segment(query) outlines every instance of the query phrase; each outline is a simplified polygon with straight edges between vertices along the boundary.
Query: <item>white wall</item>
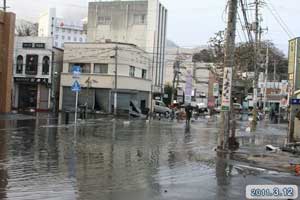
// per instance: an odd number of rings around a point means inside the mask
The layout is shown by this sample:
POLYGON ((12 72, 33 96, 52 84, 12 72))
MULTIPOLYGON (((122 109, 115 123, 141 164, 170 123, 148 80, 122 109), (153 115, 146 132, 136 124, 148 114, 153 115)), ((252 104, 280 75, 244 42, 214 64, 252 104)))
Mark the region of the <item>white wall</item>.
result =
POLYGON ((52 19, 53 17, 55 21, 56 15, 56 10, 55 8, 51 8, 41 14, 39 18, 39 27, 38 36, 41 37, 49 37, 53 36, 51 34, 52 29, 51 25, 52 23, 52 19))
POLYGON ((83 22, 79 21, 74 22, 69 20, 58 18, 56 16, 56 9, 54 8, 50 8, 50 9, 40 15, 39 20, 39 28, 38 35, 41 37, 53 37, 53 46, 59 48, 64 48, 64 43, 67 42, 82 42, 80 43, 86 42, 86 34, 84 31, 83 26, 83 22), (65 32, 61 31, 65 28, 65 32), (65 39, 61 39, 63 35, 65 39), (68 38, 69 37, 72 39, 68 40, 68 38), (69 32, 70 29, 70 34, 69 32))
MULTIPOLYGON (((115 55, 115 49, 116 44, 108 43, 88 43, 84 44, 70 43, 65 43, 64 59, 64 63, 63 72, 67 73, 69 69, 69 63, 91 63, 91 67, 95 63, 99 63, 108 64, 108 75, 115 75, 115 60, 113 56, 115 55)), ((151 62, 148 54, 142 50, 138 48, 134 47, 130 45, 118 45, 118 75, 125 76, 129 76, 129 72, 130 66, 135 66, 135 78, 142 78, 142 69, 147 70, 147 75, 146 79, 150 80, 151 78, 150 73, 151 75, 151 62)))
POLYGON ((14 63, 13 71, 14 77, 24 77, 28 76, 25 73, 26 55, 30 55, 34 54, 38 55, 38 74, 34 77, 37 78, 48 78, 48 81, 50 84, 51 80, 51 72, 52 52, 52 38, 48 37, 16 37, 15 40, 14 63), (49 62, 50 66, 48 75, 42 75, 42 61, 44 56, 48 56, 50 58, 49 62), (16 74, 16 64, 17 56, 19 56, 20 55, 24 56, 23 57, 23 73, 21 74, 16 74), (23 47, 23 43, 45 43, 45 49, 24 48, 23 47))

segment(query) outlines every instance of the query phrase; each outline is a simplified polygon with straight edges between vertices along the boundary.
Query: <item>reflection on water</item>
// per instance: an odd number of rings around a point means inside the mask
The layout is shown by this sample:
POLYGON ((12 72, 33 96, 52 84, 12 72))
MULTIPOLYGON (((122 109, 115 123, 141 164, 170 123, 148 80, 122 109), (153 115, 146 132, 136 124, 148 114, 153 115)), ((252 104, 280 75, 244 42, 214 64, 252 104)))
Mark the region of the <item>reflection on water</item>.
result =
POLYGON ((211 150, 215 145, 215 131, 199 131, 191 126, 189 131, 185 131, 184 124, 165 122, 153 122, 149 124, 142 122, 133 122, 129 125, 124 125, 122 120, 101 119, 82 123, 77 127, 69 126, 56 126, 57 120, 45 117, 38 120, 32 119, 9 121, 0 121, 0 199, 139 199, 155 199, 168 198, 169 193, 166 188, 173 184, 187 183, 193 180, 199 182, 202 176, 214 174, 213 166, 214 154, 211 150), (200 155, 203 151, 208 152, 204 155, 200 155))
MULTIPOLYGON (((7 169, 5 165, 5 161, 7 160, 7 142, 6 135, 4 134, 0 134, 0 200, 5 199, 7 198, 6 189, 7 191, 8 178, 7 169)), ((6 127, 8 126, 6 121, 0 121, 0 126, 5 128, 6 127)))
POLYGON ((39 199, 75 199, 90 200, 107 199, 118 200, 187 199, 213 199, 227 199, 234 191, 229 189, 232 185, 232 167, 227 162, 229 158, 223 155, 216 156, 212 150, 216 145, 218 131, 214 122, 198 122, 192 123, 187 132, 185 128, 185 123, 161 122, 154 121, 148 124, 142 121, 132 122, 128 125, 121 120, 103 119, 89 121, 85 123, 81 122, 77 127, 71 126, 57 126, 57 119, 42 117, 38 120, 33 119, 10 121, 0 121, 0 199, 28 199, 32 200, 39 199))

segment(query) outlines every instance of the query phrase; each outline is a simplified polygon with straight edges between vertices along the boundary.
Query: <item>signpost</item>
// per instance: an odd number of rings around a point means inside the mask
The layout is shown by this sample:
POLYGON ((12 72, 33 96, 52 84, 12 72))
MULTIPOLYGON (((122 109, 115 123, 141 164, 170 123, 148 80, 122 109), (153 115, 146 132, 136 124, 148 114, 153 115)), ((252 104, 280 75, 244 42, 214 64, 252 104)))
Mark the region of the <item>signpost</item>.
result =
POLYGON ((223 88, 221 110, 226 112, 230 111, 231 104, 231 100, 232 76, 232 68, 225 68, 224 71, 223 88))
POLYGON ((75 92, 76 93, 75 108, 75 125, 77 124, 77 120, 78 104, 78 100, 79 92, 81 91, 81 87, 79 82, 78 79, 80 79, 81 72, 80 71, 80 66, 74 66, 72 70, 73 74, 73 78, 74 82, 72 86, 71 87, 72 92, 75 92))
POLYGON ((185 104, 187 105, 191 103, 192 98, 193 82, 192 72, 190 71, 191 70, 187 71, 186 79, 185 92, 185 104))

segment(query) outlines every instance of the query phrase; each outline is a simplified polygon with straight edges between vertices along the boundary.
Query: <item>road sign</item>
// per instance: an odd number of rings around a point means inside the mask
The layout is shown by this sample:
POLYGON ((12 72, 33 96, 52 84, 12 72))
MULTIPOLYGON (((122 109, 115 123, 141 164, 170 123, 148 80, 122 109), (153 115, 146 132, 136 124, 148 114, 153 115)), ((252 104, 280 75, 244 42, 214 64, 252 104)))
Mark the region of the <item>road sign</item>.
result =
POLYGON ((291 102, 292 105, 300 105, 300 99, 292 99, 291 102))
POLYGON ((78 79, 80 77, 81 73, 80 66, 73 66, 72 71, 73 75, 73 79, 78 79))
POLYGON ((228 67, 224 69, 223 89, 222 95, 222 99, 221 110, 224 111, 229 111, 230 109, 231 100, 232 76, 232 68, 228 68, 228 67))
POLYGON ((81 92, 81 87, 79 82, 77 81, 79 80, 75 80, 72 86, 71 85, 71 90, 76 93, 75 106, 75 124, 77 124, 77 119, 78 103, 78 97, 80 90, 81 92))
POLYGON ((81 87, 78 81, 76 80, 73 84, 71 88, 73 92, 80 92, 81 91, 81 87))

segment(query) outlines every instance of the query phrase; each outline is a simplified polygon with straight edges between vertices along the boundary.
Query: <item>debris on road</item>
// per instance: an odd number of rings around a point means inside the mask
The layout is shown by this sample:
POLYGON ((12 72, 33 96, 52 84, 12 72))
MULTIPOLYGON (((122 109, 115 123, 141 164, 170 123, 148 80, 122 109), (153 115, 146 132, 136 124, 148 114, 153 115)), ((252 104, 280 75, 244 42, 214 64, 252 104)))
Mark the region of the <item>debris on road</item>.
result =
POLYGON ((282 151, 294 154, 300 154, 300 143, 298 142, 296 143, 292 143, 286 144, 283 148, 282 146, 282 151))
POLYGON ((266 150, 272 152, 276 152, 280 151, 280 148, 279 147, 275 147, 272 145, 266 145, 266 150))

